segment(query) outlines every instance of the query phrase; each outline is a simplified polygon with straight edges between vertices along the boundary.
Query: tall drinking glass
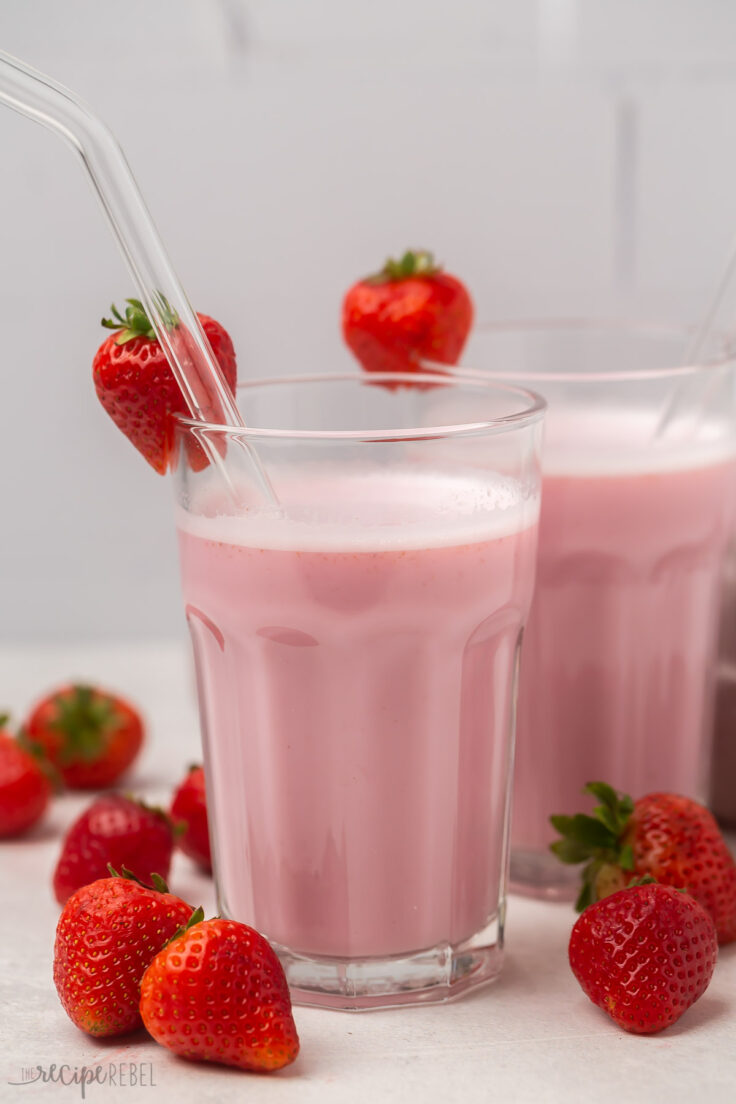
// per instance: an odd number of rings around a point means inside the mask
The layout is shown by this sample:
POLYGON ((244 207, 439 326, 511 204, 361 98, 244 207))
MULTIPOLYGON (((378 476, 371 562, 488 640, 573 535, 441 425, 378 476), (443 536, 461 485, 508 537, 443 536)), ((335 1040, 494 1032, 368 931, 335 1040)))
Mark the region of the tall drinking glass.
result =
POLYGON ((736 413, 734 407, 734 360, 724 353, 695 366, 680 366, 689 335, 676 329, 561 321, 485 327, 470 342, 463 362, 471 368, 539 390, 549 403, 546 422, 537 581, 521 665, 513 808, 511 879, 514 887, 538 895, 562 896, 571 893, 578 870, 562 866, 550 852, 550 815, 587 809, 580 790, 587 781, 603 780, 634 795, 666 789, 705 800, 708 780, 719 591, 725 551, 733 528, 736 491, 736 413))
POLYGON ((196 664, 219 909, 225 915, 253 925, 273 941, 298 1002, 341 1008, 361 1008, 446 999, 493 977, 500 969, 508 846, 508 811, 518 653, 533 588, 540 481, 539 451, 544 402, 526 391, 481 380, 362 375, 291 378, 250 384, 239 389, 248 431, 179 420, 176 489, 183 589, 196 664), (255 471, 248 471, 254 451, 267 472, 280 507, 264 502, 255 471), (218 450, 238 492, 234 497, 204 457, 218 450))

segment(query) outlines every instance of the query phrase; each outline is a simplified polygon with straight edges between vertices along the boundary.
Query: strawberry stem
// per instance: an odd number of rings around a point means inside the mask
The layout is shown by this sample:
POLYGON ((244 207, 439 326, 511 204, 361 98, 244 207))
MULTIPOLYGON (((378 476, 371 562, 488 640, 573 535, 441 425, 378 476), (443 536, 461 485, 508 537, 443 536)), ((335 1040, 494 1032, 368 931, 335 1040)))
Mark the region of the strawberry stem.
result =
POLYGON ((427 278, 433 276, 441 270, 441 266, 436 263, 432 252, 424 250, 407 250, 398 260, 389 257, 380 271, 364 279, 364 283, 375 285, 412 278, 427 278))
POLYGON ((204 911, 201 905, 193 910, 186 924, 179 927, 167 942, 167 946, 176 939, 185 934, 191 928, 204 920, 204 911))
MULTIPOLYGON (((111 307, 112 319, 105 318, 101 319, 101 325, 108 329, 119 331, 119 336, 115 344, 122 345, 138 337, 143 337, 153 341, 157 341, 157 336, 143 304, 139 299, 132 298, 126 300, 127 305, 124 318, 113 303, 111 307)), ((176 327, 179 322, 178 314, 173 310, 164 296, 160 293, 156 293, 157 306, 164 320, 166 327, 170 330, 176 327)))
MULTIPOLYGON (((45 750, 41 743, 31 738, 24 726, 18 730, 16 737, 17 742, 34 760, 46 777, 54 793, 61 793, 66 788, 61 774, 46 756, 45 750)), ((0 728, 2 728, 2 718, 0 718, 0 728)))
POLYGON ((162 806, 150 804, 130 791, 127 791, 121 795, 126 799, 157 818, 166 824, 171 831, 175 834, 175 822, 169 814, 162 806))
POLYGON ((120 873, 115 869, 111 863, 107 863, 107 868, 111 876, 117 878, 121 878, 132 881, 141 886, 148 889, 152 889, 160 893, 169 893, 169 889, 165 880, 157 873, 151 873, 151 884, 149 885, 143 881, 135 874, 125 866, 123 865, 120 873))
POLYGON ((108 736, 123 723, 123 718, 112 697, 87 685, 74 685, 69 690, 58 694, 52 700, 56 715, 49 722, 49 727, 60 733, 63 738, 60 761, 62 768, 76 761, 93 762, 100 756, 108 736))
POLYGON ((586 863, 582 872, 582 887, 575 908, 581 911, 600 897, 596 886, 611 884, 612 875, 622 878, 621 872, 631 872, 635 866, 632 847, 624 838, 629 827, 634 805, 630 795, 617 793, 611 786, 603 782, 589 782, 582 791, 597 798, 599 802, 591 815, 577 814, 573 816, 553 815, 549 821, 562 837, 550 844, 550 850, 563 862, 569 864, 586 863))

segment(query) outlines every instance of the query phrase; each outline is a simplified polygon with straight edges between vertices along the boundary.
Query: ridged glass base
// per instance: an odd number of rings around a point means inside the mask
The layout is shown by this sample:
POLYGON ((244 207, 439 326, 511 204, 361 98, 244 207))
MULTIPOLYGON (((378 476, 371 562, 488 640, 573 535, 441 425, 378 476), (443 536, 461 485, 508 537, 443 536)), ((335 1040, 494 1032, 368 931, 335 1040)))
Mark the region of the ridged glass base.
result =
POLYGON ((574 900, 580 888, 580 867, 563 865, 553 854, 540 851, 512 851, 510 865, 510 892, 517 894, 538 898, 563 901, 574 900))
POLYGON ((459 945, 443 944, 409 955, 384 958, 330 959, 302 955, 278 944, 273 944, 284 967, 294 1004, 346 1011, 361 1011, 424 1003, 440 1003, 450 1001, 479 986, 491 982, 499 975, 503 958, 501 925, 495 920, 479 933, 459 945))

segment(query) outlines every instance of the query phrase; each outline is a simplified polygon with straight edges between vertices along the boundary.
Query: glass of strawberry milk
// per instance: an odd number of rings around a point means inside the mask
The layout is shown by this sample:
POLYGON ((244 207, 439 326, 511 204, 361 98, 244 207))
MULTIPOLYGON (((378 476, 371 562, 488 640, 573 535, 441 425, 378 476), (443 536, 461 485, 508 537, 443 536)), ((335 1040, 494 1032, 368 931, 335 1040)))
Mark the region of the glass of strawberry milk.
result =
POLYGON ((717 668, 713 751, 711 765, 710 807, 722 826, 736 832, 736 533, 733 534, 726 558, 721 603, 719 645, 717 668))
POLYGON ((249 384, 238 389, 247 432, 180 419, 175 477, 183 591, 195 656, 220 912, 261 930, 278 950, 297 1002, 348 1009, 445 1000, 494 977, 500 968, 507 864, 509 797, 518 656, 533 589, 540 490, 539 450, 544 404, 538 396, 509 385, 432 376, 364 375, 301 377, 249 384), (278 507, 265 500, 252 460, 254 450, 278 497, 278 507), (223 463, 205 462, 216 450, 223 463))
POLYGON ((585 782, 603 780, 635 796, 658 790, 680 792, 704 801, 708 786, 720 586, 727 544, 734 525, 736 498, 736 415, 734 407, 734 359, 716 353, 701 365, 683 363, 689 335, 677 329, 563 321, 482 327, 472 336, 463 359, 466 365, 541 391, 547 402, 537 582, 521 663, 513 802, 511 880, 514 888, 536 895, 567 896, 580 879, 577 867, 563 867, 550 852, 550 814, 589 811, 591 802, 580 794, 585 782))

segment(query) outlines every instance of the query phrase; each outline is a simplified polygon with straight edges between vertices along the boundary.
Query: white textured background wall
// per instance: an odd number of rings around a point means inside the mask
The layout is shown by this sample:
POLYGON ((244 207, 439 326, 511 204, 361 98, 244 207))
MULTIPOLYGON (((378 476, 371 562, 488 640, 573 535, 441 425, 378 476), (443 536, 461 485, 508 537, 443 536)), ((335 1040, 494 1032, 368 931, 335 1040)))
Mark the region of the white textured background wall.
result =
MULTIPOLYGON (((408 243, 428 244, 468 281, 484 318, 558 312, 645 313, 675 320, 693 320, 702 311, 736 225, 736 4, 728 0, 410 0, 125 0, 1 0, 0 46, 74 88, 106 119, 121 141, 194 304, 222 319, 235 338, 242 376, 338 366, 343 358, 337 327, 340 296, 350 281, 408 243)), ((89 373, 103 311, 132 288, 78 163, 57 138, 0 107, 0 488, 0 641, 172 635, 182 630, 169 490, 114 430, 95 401, 89 373)))

